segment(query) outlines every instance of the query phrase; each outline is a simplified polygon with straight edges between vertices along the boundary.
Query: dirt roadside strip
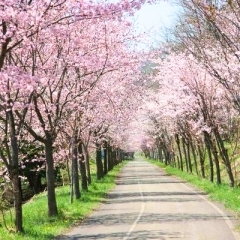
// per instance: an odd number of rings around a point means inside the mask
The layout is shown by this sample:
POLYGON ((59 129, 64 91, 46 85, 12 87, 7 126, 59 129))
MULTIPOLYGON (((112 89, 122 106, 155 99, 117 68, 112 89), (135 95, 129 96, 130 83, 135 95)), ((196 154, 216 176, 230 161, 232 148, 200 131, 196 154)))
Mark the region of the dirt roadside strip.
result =
POLYGON ((117 181, 117 186, 108 195, 107 199, 100 205, 98 210, 94 211, 81 225, 70 229, 67 233, 56 238, 57 240, 66 239, 70 240, 77 239, 105 239, 109 240, 116 239, 128 240, 133 239, 139 240, 156 239, 160 240, 164 239, 203 240, 240 240, 240 234, 235 229, 238 221, 219 204, 209 201, 204 193, 197 190, 188 184, 174 177, 166 175, 164 171, 160 169, 156 166, 142 160, 138 159, 131 161, 123 167, 117 181))

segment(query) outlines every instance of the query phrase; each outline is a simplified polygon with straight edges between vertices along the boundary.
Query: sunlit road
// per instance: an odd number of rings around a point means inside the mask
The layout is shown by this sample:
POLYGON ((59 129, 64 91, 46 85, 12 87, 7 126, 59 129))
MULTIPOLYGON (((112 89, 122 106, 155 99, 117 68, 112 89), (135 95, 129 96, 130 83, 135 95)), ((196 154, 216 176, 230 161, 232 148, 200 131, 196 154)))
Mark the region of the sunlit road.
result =
POLYGON ((157 167, 141 160, 135 160, 128 163, 122 170, 115 189, 110 194, 106 201, 101 205, 97 211, 90 215, 88 219, 79 226, 72 229, 65 235, 56 239, 119 239, 126 240, 134 239, 138 240, 149 239, 156 239, 160 240, 164 239, 199 240, 240 240, 240 235, 234 230, 237 223, 231 215, 225 212, 221 206, 208 201, 207 196, 174 177, 167 176, 164 172, 157 167))

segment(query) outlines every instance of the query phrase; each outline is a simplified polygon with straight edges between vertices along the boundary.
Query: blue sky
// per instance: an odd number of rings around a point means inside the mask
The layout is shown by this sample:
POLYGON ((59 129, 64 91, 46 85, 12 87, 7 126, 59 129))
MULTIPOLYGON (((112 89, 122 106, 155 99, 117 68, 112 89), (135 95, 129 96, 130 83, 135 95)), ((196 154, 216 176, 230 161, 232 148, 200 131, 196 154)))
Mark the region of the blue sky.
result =
POLYGON ((152 31, 152 33, 148 35, 151 42, 156 45, 156 41, 161 40, 163 40, 164 34, 166 30, 166 28, 170 28, 172 25, 173 27, 175 22, 176 24, 177 17, 180 10, 179 6, 168 1, 160 1, 156 4, 147 4, 143 5, 141 9, 136 13, 133 20, 135 28, 137 32, 152 31))

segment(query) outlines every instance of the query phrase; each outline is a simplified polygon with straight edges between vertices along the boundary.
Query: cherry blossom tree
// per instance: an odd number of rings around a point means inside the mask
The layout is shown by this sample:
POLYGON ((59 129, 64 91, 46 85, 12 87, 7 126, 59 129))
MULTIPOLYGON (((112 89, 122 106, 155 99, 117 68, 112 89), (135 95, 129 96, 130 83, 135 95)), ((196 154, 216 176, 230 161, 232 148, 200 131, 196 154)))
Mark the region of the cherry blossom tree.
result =
POLYGON ((239 87, 238 74, 237 76, 239 61, 239 46, 236 40, 239 36, 238 35, 239 23, 238 19, 239 3, 238 1, 209 1, 205 2, 201 1, 186 1, 182 4, 186 8, 186 13, 184 17, 184 21, 190 24, 186 24, 180 21, 175 33, 178 41, 200 61, 204 64, 204 66, 213 77, 217 81, 223 85, 227 89, 230 94, 230 100, 234 106, 238 109, 239 87))
POLYGON ((5 115, 2 119, 4 136, 3 143, 2 158, 10 173, 10 177, 14 181, 17 204, 16 213, 16 231, 22 231, 21 212, 21 206, 18 182, 19 174, 16 169, 18 164, 18 147, 22 129, 26 130, 31 134, 32 138, 41 142, 45 145, 47 167, 48 197, 49 216, 57 215, 57 208, 54 187, 53 145, 66 119, 67 114, 74 108, 72 99, 80 101, 86 91, 93 88, 100 76, 114 66, 114 61, 106 67, 108 56, 108 47, 106 43, 107 35, 107 24, 113 19, 116 25, 112 26, 113 35, 117 32, 114 28, 124 15, 124 11, 132 13, 141 6, 143 2, 133 1, 121 1, 117 3, 96 3, 77 1, 43 1, 39 2, 29 1, 21 1, 0 1, 1 34, 0 71, 2 84, 1 91, 1 107, 5 115), (11 140, 9 146, 7 139, 9 135, 11 140), (5 156, 5 151, 9 152, 7 160, 5 156))
MULTIPOLYGON (((209 1, 205 2, 201 1, 185 1, 183 4, 186 10, 184 21, 190 24, 186 24, 180 21, 180 23, 176 31, 176 39, 178 39, 178 48, 181 46, 188 50, 201 63, 203 68, 205 68, 212 77, 212 81, 218 81, 228 92, 228 100, 239 112, 239 95, 238 67, 239 59, 239 54, 238 56, 239 47, 237 43, 239 24, 238 18, 239 2, 237 1, 209 1)), ((222 146, 220 152, 225 160, 228 158, 226 148, 223 147, 223 142, 220 135, 216 132, 216 137, 220 146, 222 146)))
MULTIPOLYGON (((182 147, 185 160, 185 166, 187 171, 192 171, 192 165, 190 155, 190 149, 192 149, 192 155, 196 157, 194 152, 193 139, 198 139, 199 134, 205 140, 205 144, 208 150, 210 165, 210 178, 213 182, 213 160, 215 164, 217 175, 217 183, 221 182, 218 157, 216 153, 217 149, 219 150, 229 176, 230 184, 233 187, 234 181, 229 156, 224 155, 224 144, 222 140, 222 135, 224 130, 228 126, 229 112, 231 106, 228 101, 228 94, 214 79, 208 72, 193 56, 186 53, 182 54, 178 53, 172 53, 163 60, 158 59, 156 68, 158 71, 154 73, 154 79, 158 79, 159 82, 157 90, 152 91, 152 102, 148 101, 147 106, 153 126, 151 131, 151 135, 156 134, 155 141, 158 139, 162 145, 163 153, 165 146, 169 146, 169 152, 174 151, 171 139, 166 137, 175 135, 179 151, 181 153, 178 135, 181 136, 183 143, 182 147)), ((180 168, 183 169, 182 158, 180 154, 180 168)), ((169 161, 165 152, 165 161, 169 161)), ((194 160, 196 168, 197 167, 196 160, 194 160)), ((204 165, 201 162, 201 167, 204 165)), ((204 177, 203 168, 202 173, 204 177)))
POLYGON ((9 178, 12 183, 13 190, 15 202, 15 223, 17 231, 22 231, 22 207, 21 209, 22 202, 21 187, 19 177, 19 145, 22 140, 22 130, 27 112, 28 110, 26 106, 31 102, 31 95, 32 89, 36 84, 35 79, 26 74, 22 70, 17 67, 10 67, 5 70, 9 73, 3 72, 0 73, 1 77, 1 94, 0 98, 1 100, 0 107, 1 115, 0 119, 1 123, 1 140, 0 155, 2 160, 8 171, 9 178), (24 91, 19 91, 19 85, 25 87, 24 91), (21 117, 17 117, 16 113, 21 113, 21 117), (16 80, 16 75, 18 77, 16 80))

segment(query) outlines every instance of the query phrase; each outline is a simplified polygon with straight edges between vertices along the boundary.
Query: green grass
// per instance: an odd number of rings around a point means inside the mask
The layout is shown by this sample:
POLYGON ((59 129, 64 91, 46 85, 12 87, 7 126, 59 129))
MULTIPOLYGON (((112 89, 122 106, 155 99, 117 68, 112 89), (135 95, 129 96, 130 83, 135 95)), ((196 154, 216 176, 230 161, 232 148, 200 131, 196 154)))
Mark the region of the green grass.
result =
POLYGON ((160 162, 152 160, 147 160, 150 162, 165 169, 166 173, 169 175, 173 175, 185 180, 190 183, 197 188, 202 190, 207 193, 212 200, 217 201, 223 203, 226 208, 234 212, 239 218, 240 216, 240 188, 238 187, 232 188, 228 186, 230 185, 224 184, 218 185, 214 183, 212 183, 208 180, 194 175, 192 175, 186 172, 182 172, 181 170, 168 166, 167 166, 160 162))
POLYGON ((70 201, 70 190, 69 186, 59 187, 56 189, 57 203, 59 212, 58 216, 49 218, 47 215, 47 198, 46 193, 39 194, 23 206, 24 232, 23 234, 9 233, 3 225, 2 227, 2 220, 0 215, 0 239, 17 240, 43 240, 52 239, 56 236, 61 234, 68 228, 79 223, 96 208, 106 195, 107 192, 115 186, 114 180, 125 163, 124 162, 114 167, 103 180, 97 181, 95 176, 93 176, 93 183, 89 187, 89 191, 82 191, 82 195, 80 199, 75 201, 71 204, 70 201))

